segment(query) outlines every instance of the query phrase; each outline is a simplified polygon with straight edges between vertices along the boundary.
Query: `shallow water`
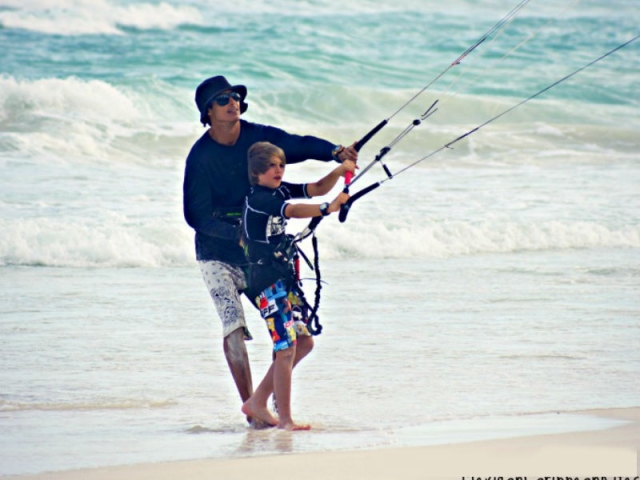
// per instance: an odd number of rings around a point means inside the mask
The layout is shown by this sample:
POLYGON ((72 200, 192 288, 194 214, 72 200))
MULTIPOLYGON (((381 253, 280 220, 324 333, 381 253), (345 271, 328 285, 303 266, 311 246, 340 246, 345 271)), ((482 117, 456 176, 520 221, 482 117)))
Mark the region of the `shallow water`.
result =
MULTIPOLYGON (((606 251, 504 254, 429 260, 323 261, 325 285, 321 310, 324 329, 310 358, 301 364, 294 379, 294 411, 300 420, 312 423, 314 432, 305 438, 268 432, 248 432, 239 411, 240 403, 222 357, 218 326, 195 268, 116 269, 12 268, 2 278, 3 306, 17 295, 22 299, 3 312, 2 333, 3 394, 0 406, 5 473, 163 460, 440 443, 465 439, 494 438, 524 431, 541 432, 610 427, 610 423, 591 418, 554 418, 552 412, 636 405, 639 392, 635 382, 640 363, 632 338, 638 338, 637 273, 626 267, 628 256, 606 251), (30 285, 47 284, 46 298, 30 285)), ((268 338, 255 311, 249 310, 255 340, 248 345, 256 378, 265 373, 270 358, 268 338)))

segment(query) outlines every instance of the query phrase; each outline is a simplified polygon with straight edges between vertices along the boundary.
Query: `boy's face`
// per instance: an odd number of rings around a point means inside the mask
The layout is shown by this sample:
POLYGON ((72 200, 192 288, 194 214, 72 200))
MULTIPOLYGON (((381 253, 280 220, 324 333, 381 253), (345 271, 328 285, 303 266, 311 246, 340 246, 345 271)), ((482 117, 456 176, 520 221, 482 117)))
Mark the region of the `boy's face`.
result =
POLYGON ((285 165, 283 163, 281 159, 276 156, 272 156, 270 160, 268 169, 265 172, 258 175, 258 183, 259 185, 274 189, 279 187, 281 183, 283 177, 285 165))

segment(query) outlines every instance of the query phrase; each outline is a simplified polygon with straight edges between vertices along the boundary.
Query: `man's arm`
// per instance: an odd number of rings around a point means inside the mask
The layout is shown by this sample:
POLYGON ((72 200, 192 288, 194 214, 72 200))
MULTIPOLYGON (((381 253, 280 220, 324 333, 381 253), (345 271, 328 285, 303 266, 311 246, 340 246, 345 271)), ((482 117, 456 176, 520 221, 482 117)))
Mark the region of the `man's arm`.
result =
POLYGON ((197 161, 188 158, 186 166, 183 187, 183 211, 186 222, 196 231, 211 236, 227 240, 235 241, 239 235, 239 227, 214 217, 215 207, 212 202, 212 197, 207 175, 197 161))
POLYGON ((288 164, 293 164, 302 162, 306 160, 313 159, 323 161, 334 161, 332 153, 337 146, 332 143, 318 137, 308 135, 304 136, 289 133, 276 127, 268 126, 263 126, 266 140, 278 146, 284 150, 288 164))

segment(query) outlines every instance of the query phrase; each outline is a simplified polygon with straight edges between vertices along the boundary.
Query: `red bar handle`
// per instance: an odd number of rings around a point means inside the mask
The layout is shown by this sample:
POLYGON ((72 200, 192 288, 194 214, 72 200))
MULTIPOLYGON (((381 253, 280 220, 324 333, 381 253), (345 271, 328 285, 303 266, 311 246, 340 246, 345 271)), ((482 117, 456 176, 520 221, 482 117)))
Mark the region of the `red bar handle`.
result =
POLYGON ((349 171, 344 173, 344 182, 345 186, 348 186, 350 184, 353 177, 353 173, 349 171))

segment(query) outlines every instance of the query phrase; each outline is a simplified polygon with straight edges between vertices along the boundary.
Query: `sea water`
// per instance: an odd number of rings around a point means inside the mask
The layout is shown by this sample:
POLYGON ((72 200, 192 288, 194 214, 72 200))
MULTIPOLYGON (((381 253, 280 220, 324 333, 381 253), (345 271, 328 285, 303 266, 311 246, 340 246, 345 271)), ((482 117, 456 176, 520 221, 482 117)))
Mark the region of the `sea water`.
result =
MULTIPOLYGON (((489 0, 417 1, 235 1, 1 0, 0 9, 0 465, 2 475, 105 465, 294 452, 430 444, 510 435, 599 428, 610 425, 590 416, 568 416, 558 412, 640 405, 640 95, 638 91, 640 41, 627 46, 447 148, 442 147, 637 35, 640 16, 635 1, 526 1, 521 12, 455 66, 450 65, 519 3, 489 0), (390 123, 362 149, 359 163, 363 166, 438 99, 437 111, 403 138, 384 159, 394 178, 390 179, 378 164, 354 183, 353 191, 385 179, 381 186, 355 203, 345 224, 331 215, 318 228, 323 285, 320 316, 324 329, 312 354, 295 372, 293 390, 294 417, 313 426, 310 432, 255 431, 247 428, 221 349, 221 328, 194 259, 193 233, 182 218, 181 189, 185 155, 203 131, 192 96, 199 82, 218 73, 249 88, 247 119, 349 145, 386 117, 390 123), (398 114, 397 110, 445 69, 447 73, 398 114)), ((270 341, 258 314, 246 303, 249 326, 255 338, 248 346, 256 384, 270 364, 270 341)), ((319 161, 288 167, 287 177, 295 181, 316 180, 331 167, 319 161)), ((307 295, 313 298, 314 282, 306 281, 307 295)), ((299 221, 290 223, 292 232, 305 226, 299 221)))

